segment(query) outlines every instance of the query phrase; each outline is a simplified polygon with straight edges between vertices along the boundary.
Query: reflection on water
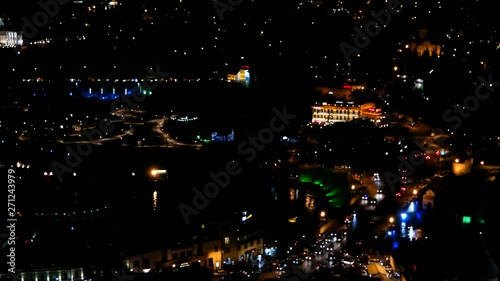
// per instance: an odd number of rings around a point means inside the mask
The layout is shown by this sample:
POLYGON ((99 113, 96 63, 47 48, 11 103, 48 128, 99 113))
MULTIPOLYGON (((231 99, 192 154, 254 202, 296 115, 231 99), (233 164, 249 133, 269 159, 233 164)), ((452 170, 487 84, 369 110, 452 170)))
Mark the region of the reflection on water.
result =
POLYGON ((153 193, 153 209, 156 210, 157 204, 157 194, 159 193, 155 190, 153 193))

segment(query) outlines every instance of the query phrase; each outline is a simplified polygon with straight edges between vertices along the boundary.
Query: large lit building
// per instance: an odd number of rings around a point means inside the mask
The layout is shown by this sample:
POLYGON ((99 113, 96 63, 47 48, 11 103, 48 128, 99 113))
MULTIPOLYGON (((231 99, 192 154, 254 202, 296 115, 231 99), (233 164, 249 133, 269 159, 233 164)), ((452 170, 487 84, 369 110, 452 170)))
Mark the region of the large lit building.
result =
POLYGON ((249 66, 241 66, 241 67, 238 73, 236 74, 228 74, 227 76, 227 80, 230 81, 241 83, 244 83, 246 87, 249 87, 250 85, 250 77, 249 66))
POLYGON ((346 122, 361 118, 362 119, 367 119, 375 122, 379 122, 383 118, 383 114, 381 108, 376 108, 375 103, 367 103, 360 105, 350 102, 338 101, 333 104, 323 103, 320 105, 316 105, 312 106, 312 122, 322 124, 330 124, 338 122, 346 122))
POLYGON ((0 31, 0 47, 7 48, 12 48, 18 46, 22 46, 23 42, 22 35, 14 31, 0 31))

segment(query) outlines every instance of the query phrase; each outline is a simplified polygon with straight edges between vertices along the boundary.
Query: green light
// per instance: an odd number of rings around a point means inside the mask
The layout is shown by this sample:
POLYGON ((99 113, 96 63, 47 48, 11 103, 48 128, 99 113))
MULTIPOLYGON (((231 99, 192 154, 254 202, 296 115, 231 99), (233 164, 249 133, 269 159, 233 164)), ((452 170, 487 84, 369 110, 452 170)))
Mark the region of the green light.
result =
POLYGON ((462 223, 465 224, 470 224, 471 222, 471 220, 472 218, 468 216, 463 216, 462 223))
POLYGON ((320 187, 325 192, 325 196, 329 199, 329 203, 338 208, 342 206, 349 195, 350 191, 349 186, 344 180, 344 178, 334 173, 328 172, 321 168, 315 168, 302 171, 299 175, 299 181, 303 183, 311 183, 316 185, 320 187))
POLYGON ((486 220, 482 219, 478 219, 479 223, 482 224, 486 224, 486 220))
POLYGON ((333 190, 326 194, 327 197, 331 197, 337 194, 338 192, 338 190, 333 190))

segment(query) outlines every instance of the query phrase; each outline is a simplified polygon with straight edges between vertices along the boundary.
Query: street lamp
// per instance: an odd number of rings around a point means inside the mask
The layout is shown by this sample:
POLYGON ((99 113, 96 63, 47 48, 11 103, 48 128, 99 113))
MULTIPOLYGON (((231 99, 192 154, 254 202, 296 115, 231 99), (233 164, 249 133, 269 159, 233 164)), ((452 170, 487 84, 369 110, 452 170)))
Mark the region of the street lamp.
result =
POLYGON ((417 189, 414 189, 413 191, 413 195, 417 195, 418 192, 417 189))
POLYGON ((355 185, 352 185, 351 188, 351 190, 354 190, 355 189, 355 185))
POLYGON ((321 211, 320 216, 321 218, 325 218, 326 214, 326 212, 325 211, 321 211))
POLYGON ((151 176, 157 178, 155 177, 160 177, 158 176, 162 175, 161 178, 167 178, 167 170, 152 169, 150 172, 151 176))
POLYGON ((394 223, 394 217, 390 217, 389 220, 389 221, 391 224, 394 223))

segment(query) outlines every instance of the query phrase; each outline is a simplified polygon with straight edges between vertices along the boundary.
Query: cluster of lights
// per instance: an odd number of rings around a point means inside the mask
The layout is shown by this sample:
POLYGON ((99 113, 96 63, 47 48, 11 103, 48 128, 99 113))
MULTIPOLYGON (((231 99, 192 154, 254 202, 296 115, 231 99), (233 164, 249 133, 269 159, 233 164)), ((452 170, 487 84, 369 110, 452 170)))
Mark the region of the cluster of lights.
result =
POLYGON ((27 165, 23 163, 19 162, 17 162, 16 167, 18 168, 25 169, 23 168, 29 169, 30 167, 30 165, 27 165))
MULTIPOLYGON (((64 212, 46 213, 37 213, 34 215, 39 216, 60 216, 67 217, 79 215, 83 214, 84 215, 96 212, 100 212, 100 209, 94 209, 96 210, 91 209, 89 210, 84 210, 80 212, 75 212, 77 211, 71 212, 64 212)), ((107 206, 104 206, 104 209, 107 209, 107 206)))
POLYGON ((174 121, 185 122, 189 122, 194 121, 198 119, 198 117, 191 117, 186 116, 182 117, 171 117, 170 119, 174 121))
MULTIPOLYGON (((53 172, 44 172, 43 175, 46 176, 53 176, 53 172)), ((73 171, 73 176, 77 176, 78 175, 74 172, 73 171)))

